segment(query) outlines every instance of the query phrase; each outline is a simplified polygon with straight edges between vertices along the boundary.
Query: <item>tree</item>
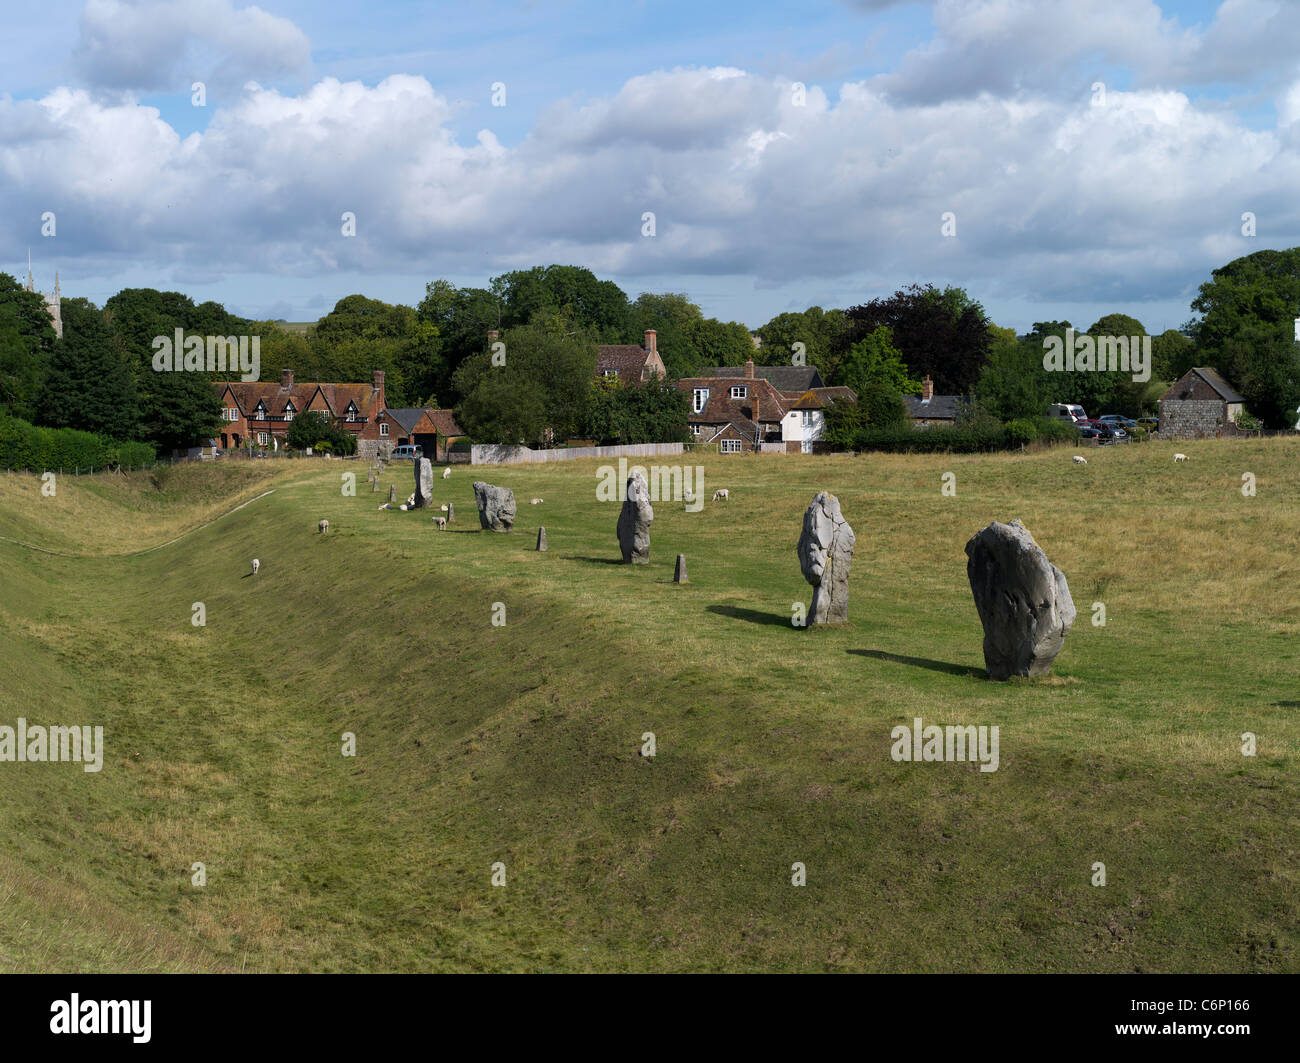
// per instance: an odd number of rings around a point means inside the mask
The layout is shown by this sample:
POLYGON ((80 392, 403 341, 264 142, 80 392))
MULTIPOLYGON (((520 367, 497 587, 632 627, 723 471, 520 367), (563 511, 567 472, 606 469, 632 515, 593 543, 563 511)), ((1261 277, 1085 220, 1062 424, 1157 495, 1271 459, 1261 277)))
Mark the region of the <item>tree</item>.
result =
POLYGON ((919 394, 922 389, 921 382, 910 379, 907 366, 903 364, 900 353, 893 344, 891 329, 881 326, 848 349, 844 356, 840 371, 840 380, 843 385, 852 388, 860 397, 873 389, 887 391, 896 395, 919 394))
POLYGON ((139 424, 139 409, 134 378, 131 367, 118 351, 102 311, 84 298, 65 298, 60 305, 65 335, 55 345, 39 401, 39 420, 49 427, 68 427, 101 434, 117 440, 133 439, 139 424))
POLYGON ((1152 373, 1153 379, 1169 382, 1174 382, 1195 366, 1197 351, 1195 343, 1181 331, 1174 329, 1169 329, 1154 338, 1152 342, 1153 362, 1152 373))
POLYGON ((612 444, 682 442, 689 440, 687 398, 679 388, 655 379, 626 385, 616 378, 592 380, 585 433, 588 437, 612 444))
POLYGON ((882 325, 890 328, 893 340, 911 376, 918 378, 930 375, 938 393, 967 394, 973 389, 986 362, 991 344, 987 318, 981 305, 973 300, 960 288, 950 287, 940 290, 931 285, 913 285, 886 299, 877 299, 847 310, 850 327, 837 342, 839 350, 846 350, 882 325))
POLYGON ((1034 419, 1045 415, 1050 403, 1047 376, 1042 364, 1042 342, 1037 336, 1017 337, 1012 330, 993 328, 992 344, 988 362, 984 368, 974 390, 978 404, 1003 422, 1020 419, 1034 419))
POLYGON ((10 274, 0 273, 0 411, 30 421, 35 417, 36 402, 44 372, 57 339, 42 297, 34 292, 27 292, 10 274))
POLYGON ((504 345, 505 365, 492 365, 492 352, 486 349, 466 360, 455 374, 454 387, 464 397, 456 407, 457 420, 476 441, 501 443, 538 442, 577 435, 587 420, 590 386, 595 372, 595 344, 532 324, 507 330, 500 337, 504 345))
POLYGON ((357 437, 335 422, 324 411, 310 411, 297 417, 290 423, 286 436, 286 444, 295 449, 303 450, 310 448, 319 451, 328 451, 342 455, 353 455, 357 449, 357 437))
POLYGON ((776 315, 757 331, 761 337, 764 360, 772 364, 790 362, 798 352, 795 344, 802 344, 807 364, 816 367, 826 384, 841 384, 840 365, 843 352, 850 346, 845 340, 850 323, 844 312, 838 309, 825 311, 818 305, 801 312, 787 312, 776 315))
POLYGON ((600 280, 586 267, 554 265, 514 271, 492 278, 491 289, 502 305, 504 322, 509 327, 559 319, 564 324, 560 331, 580 331, 592 333, 597 342, 616 343, 629 332, 630 310, 626 294, 613 282, 600 280))

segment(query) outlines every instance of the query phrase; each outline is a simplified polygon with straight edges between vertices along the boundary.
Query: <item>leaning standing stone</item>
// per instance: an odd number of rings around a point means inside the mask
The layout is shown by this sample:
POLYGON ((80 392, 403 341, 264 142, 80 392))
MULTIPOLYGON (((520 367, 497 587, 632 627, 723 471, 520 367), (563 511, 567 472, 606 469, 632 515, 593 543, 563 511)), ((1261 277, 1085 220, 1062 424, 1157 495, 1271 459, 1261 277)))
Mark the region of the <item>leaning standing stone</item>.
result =
POLYGON ((1005 679, 1012 675, 1031 676, 1048 674, 1077 615, 1064 574, 1050 562, 1019 519, 1007 524, 995 522, 975 534, 966 545, 968 578, 984 631, 983 648, 987 671, 991 679, 1005 679))
POLYGON ((645 479, 638 469, 627 479, 625 498, 617 525, 617 534, 624 563, 649 563, 649 528, 654 516, 645 479))
POLYGON ((687 572, 685 554, 679 554, 677 555, 673 581, 676 583, 689 583, 687 572))
POLYGON ((516 503, 512 490, 477 481, 473 485, 481 527, 485 530, 504 532, 511 531, 516 514, 516 503))
POLYGON ((797 550, 803 576, 815 588, 807 621, 808 625, 843 623, 848 620, 848 584, 855 539, 854 531, 843 518, 837 497, 821 491, 814 498, 806 510, 797 550))
POLYGON ((546 530, 544 526, 539 527, 537 541, 536 550, 540 552, 544 552, 548 550, 546 530))
POLYGON ((416 459, 414 464, 415 480, 415 490, 412 508, 419 509, 427 508, 432 500, 433 475, 431 460, 424 458, 416 459))

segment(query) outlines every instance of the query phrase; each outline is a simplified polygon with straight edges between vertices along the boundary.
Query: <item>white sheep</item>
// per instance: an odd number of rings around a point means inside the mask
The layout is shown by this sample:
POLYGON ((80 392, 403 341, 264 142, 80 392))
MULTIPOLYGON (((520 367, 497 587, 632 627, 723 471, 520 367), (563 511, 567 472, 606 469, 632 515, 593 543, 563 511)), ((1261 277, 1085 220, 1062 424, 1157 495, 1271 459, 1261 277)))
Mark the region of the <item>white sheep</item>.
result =
POLYGON ((255 557, 252 561, 252 572, 255 576, 257 574, 260 568, 260 560, 255 557))
POLYGON ((443 504, 439 509, 443 512, 448 512, 448 506, 447 504, 443 504))
POLYGON ((440 531, 446 531, 447 519, 439 516, 431 518, 440 531))
POLYGON ((1076 464, 1088 464, 1087 459, 1079 455, 1075 455, 1072 460, 1076 464))
POLYGON ((416 496, 413 491, 408 497, 406 501, 405 508, 415 507, 416 496))
POLYGON ((327 519, 323 519, 318 522, 318 532, 323 533, 327 532, 329 527, 329 523, 327 519))
POLYGON ((1182 462, 1187 460, 1187 456, 1182 453, 1175 453, 1173 457, 1174 462, 1182 462))
POLYGON ((449 478, 451 471, 449 466, 445 467, 442 476, 443 479, 449 478))
POLYGON ((719 489, 713 494, 712 501, 716 502, 720 500, 729 500, 729 493, 728 489, 719 489))
POLYGON ((542 503, 544 500, 541 498, 532 498, 529 503, 535 505, 542 503))

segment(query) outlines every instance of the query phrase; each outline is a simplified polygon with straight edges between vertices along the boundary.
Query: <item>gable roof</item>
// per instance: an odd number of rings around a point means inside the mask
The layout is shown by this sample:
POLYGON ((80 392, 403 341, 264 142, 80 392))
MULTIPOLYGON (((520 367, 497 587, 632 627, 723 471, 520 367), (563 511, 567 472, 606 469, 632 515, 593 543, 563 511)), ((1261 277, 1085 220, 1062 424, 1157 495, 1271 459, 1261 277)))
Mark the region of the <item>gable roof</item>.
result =
MULTIPOLYGON (((787 365, 765 366, 754 365, 753 369, 755 378, 765 379, 775 386, 777 390, 784 394, 800 394, 810 389, 823 387, 824 383, 816 367, 787 365)), ((702 377, 745 377, 747 367, 743 365, 706 368, 700 371, 702 377)))
POLYGON ((907 408, 908 416, 915 420, 955 420, 957 416, 957 407, 962 397, 954 395, 934 395, 928 403, 923 401, 920 396, 909 395, 904 397, 907 408))
POLYGON ((1245 403, 1247 400, 1232 388, 1227 382, 1215 369, 1208 367, 1197 367, 1191 369, 1177 382, 1170 389, 1162 399, 1177 399, 1175 393, 1182 381, 1193 375, 1198 376, 1219 395, 1222 400, 1228 403, 1245 403))
POLYGON ((423 416, 415 427, 415 432, 425 434, 436 434, 446 437, 462 436, 466 434, 455 420, 453 410, 427 408, 422 411, 423 416))
POLYGON ((369 418, 377 414, 381 392, 370 384, 296 383, 287 388, 276 382, 221 381, 212 384, 219 398, 223 398, 229 392, 240 411, 246 418, 261 402, 270 416, 282 416, 290 401, 297 413, 305 413, 319 393, 331 413, 337 417, 343 417, 350 403, 355 405, 359 416, 369 418))
POLYGON ((384 412, 401 427, 406 434, 412 434, 415 427, 423 417, 425 412, 423 408, 395 408, 389 407, 384 412))
POLYGON ((846 386, 835 386, 833 387, 818 387, 809 389, 801 394, 795 401, 788 403, 788 408, 793 410, 814 409, 821 409, 835 402, 845 401, 852 402, 857 402, 857 395, 852 389, 846 386))

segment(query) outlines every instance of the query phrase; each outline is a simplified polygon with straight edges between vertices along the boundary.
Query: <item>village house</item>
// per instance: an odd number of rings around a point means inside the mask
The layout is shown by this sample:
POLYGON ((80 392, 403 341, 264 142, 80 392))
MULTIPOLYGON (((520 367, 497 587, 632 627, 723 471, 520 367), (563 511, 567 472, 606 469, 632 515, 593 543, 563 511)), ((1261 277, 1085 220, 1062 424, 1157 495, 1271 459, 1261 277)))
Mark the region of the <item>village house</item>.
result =
POLYGON ((743 367, 717 367, 698 377, 684 378, 676 384, 690 399, 688 422, 694 442, 717 445, 721 453, 776 451, 811 453, 824 430, 826 407, 835 401, 857 401, 850 388, 823 388, 819 374, 811 367, 755 366, 751 359, 743 367), (792 385, 791 392, 784 392, 779 384, 792 385))
POLYGON ((932 379, 928 374, 922 383, 922 391, 920 396, 904 396, 908 416, 912 421, 914 428, 926 428, 938 425, 951 425, 955 423, 962 397, 954 395, 935 395, 932 379))
POLYGON ((1172 438, 1193 438, 1210 437, 1237 433, 1236 420, 1244 408, 1245 399, 1238 393, 1211 367, 1192 368, 1170 388, 1158 402, 1158 431, 1161 436, 1172 438))
POLYGON ((661 378, 666 376, 665 366, 657 350, 657 334, 655 330, 644 330, 644 345, 602 345, 598 347, 595 374, 598 379, 616 378, 624 383, 644 382, 654 376, 661 378))
POLYGON ((371 458, 377 455, 381 441, 389 439, 392 423, 380 417, 385 408, 385 371, 374 370, 371 384, 310 383, 296 384, 293 369, 283 369, 279 383, 231 381, 213 383, 222 408, 223 423, 219 437, 221 449, 239 448, 249 442, 278 449, 283 445, 293 418, 312 412, 329 414, 341 427, 357 436, 359 456, 371 458))

